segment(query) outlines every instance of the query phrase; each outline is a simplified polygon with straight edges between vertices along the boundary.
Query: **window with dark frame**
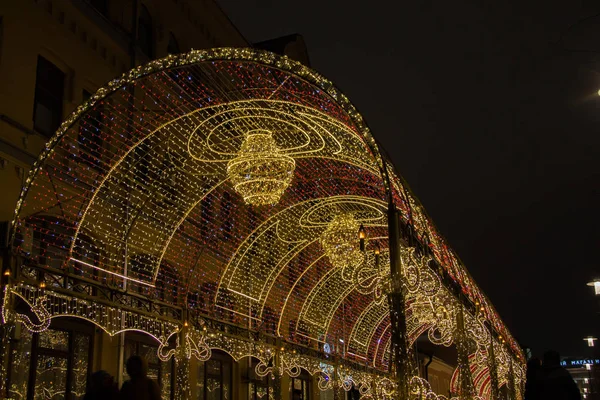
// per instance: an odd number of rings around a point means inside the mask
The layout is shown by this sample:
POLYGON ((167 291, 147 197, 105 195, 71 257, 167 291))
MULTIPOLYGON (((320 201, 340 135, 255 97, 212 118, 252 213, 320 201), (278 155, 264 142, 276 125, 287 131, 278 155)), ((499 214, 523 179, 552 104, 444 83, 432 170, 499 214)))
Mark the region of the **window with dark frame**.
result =
POLYGON ((65 73, 49 61, 42 56, 38 56, 36 75, 36 80, 33 115, 34 129, 47 137, 51 137, 59 127, 62 120, 65 77, 65 73))
POLYGON ((310 400, 310 386, 309 384, 310 378, 306 372, 303 370, 299 377, 294 377, 290 379, 290 400, 310 400))
POLYGON ((108 16, 108 0, 86 0, 93 8, 101 14, 106 17, 108 16))
POLYGON ((223 352, 217 351, 213 351, 211 359, 207 361, 198 363, 197 387, 198 389, 198 400, 231 400, 233 397, 232 375, 233 363, 231 356, 223 352))
MULTIPOLYGON (((174 394, 173 387, 175 376, 173 358, 166 362, 160 360, 157 353, 158 345, 153 341, 147 337, 133 333, 127 333, 125 341, 124 358, 125 363, 130 356, 134 355, 138 355, 147 361, 148 373, 148 377, 156 381, 160 388, 161 394, 161 398, 166 400, 173 399, 174 394)), ((124 372, 123 381, 130 379, 124 366, 124 372)))
POLYGON ((146 6, 142 5, 140 11, 138 22, 138 43, 141 49, 149 58, 153 58, 153 44, 154 40, 153 27, 153 23, 152 18, 146 6))
MULTIPOLYGON (((46 398, 48 393, 64 393, 64 398, 80 398, 85 394, 87 385, 91 372, 90 368, 93 351, 93 327, 89 325, 85 326, 79 323, 74 323, 66 320, 60 323, 60 327, 50 328, 38 333, 23 332, 22 337, 30 337, 30 351, 24 354, 30 360, 26 364, 31 366, 28 370, 28 376, 19 376, 15 374, 9 376, 10 386, 15 393, 27 394, 22 398, 46 398), (23 386, 18 382, 24 382, 23 386)), ((11 357, 13 361, 17 354, 13 351, 11 357)), ((13 346, 18 345, 16 341, 13 346)))
POLYGON ((250 358, 248 362, 247 385, 248 383, 248 400, 268 400, 273 397, 273 392, 274 388, 270 378, 270 373, 263 377, 258 376, 255 369, 259 362, 256 358, 250 358))

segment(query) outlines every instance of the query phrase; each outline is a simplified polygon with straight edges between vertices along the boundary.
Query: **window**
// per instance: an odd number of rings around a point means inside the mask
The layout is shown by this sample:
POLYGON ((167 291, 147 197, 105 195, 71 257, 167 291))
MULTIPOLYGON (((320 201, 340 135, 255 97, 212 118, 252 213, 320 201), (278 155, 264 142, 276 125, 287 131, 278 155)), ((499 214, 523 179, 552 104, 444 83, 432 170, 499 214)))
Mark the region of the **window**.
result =
MULTIPOLYGON (((99 167, 103 145, 103 141, 101 133, 102 125, 102 105, 97 103, 94 108, 84 115, 81 120, 78 140, 79 144, 79 153, 81 158, 94 167, 99 167)), ((83 101, 89 100, 91 96, 90 92, 83 90, 83 101)))
POLYGON ((232 400, 232 358, 228 355, 222 352, 217 351, 213 351, 213 355, 211 359, 205 362, 198 362, 198 379, 197 383, 198 393, 198 400, 232 400))
POLYGON ((108 0, 87 0, 90 5, 97 11, 104 16, 108 16, 108 0))
POLYGON ((274 388, 271 382, 271 374, 264 377, 261 377, 256 374, 255 369, 259 362, 259 361, 253 358, 249 358, 249 362, 247 378, 248 383, 248 400, 268 400, 274 397, 273 394, 274 388))
POLYGON ((177 54, 181 52, 177 41, 172 31, 169 35, 169 40, 167 48, 167 53, 170 54, 177 54))
POLYGON ((309 384, 310 376, 305 372, 307 371, 302 371, 299 377, 291 378, 290 381, 290 400, 309 400, 310 398, 309 393, 310 395, 309 384))
POLYGON ((141 49, 149 58, 153 58, 153 27, 152 18, 147 8, 142 5, 141 7, 140 14, 138 20, 138 42, 141 49))
POLYGON ((65 238, 72 234, 72 227, 65 221, 61 219, 56 219, 51 217, 41 216, 36 222, 37 226, 33 232, 33 236, 31 256, 33 260, 37 261, 38 265, 49 267, 59 270, 63 268, 65 260, 67 259, 67 252, 65 248, 65 238), (49 227, 53 227, 51 232, 49 227))
MULTIPOLYGON (((171 388, 173 387, 174 373, 174 365, 172 357, 168 362, 161 362, 157 355, 158 347, 149 337, 133 333, 127 333, 126 336, 124 354, 124 363, 133 355, 138 355, 147 361, 148 369, 148 377, 156 381, 160 387, 162 399, 171 399, 171 388)), ((129 379, 124 364, 123 371, 123 382, 129 379)))
POLYGON ((47 137, 51 137, 58 128, 62 120, 65 74, 59 68, 41 56, 38 56, 34 105, 34 113, 33 117, 34 123, 34 129, 38 131, 47 137))
MULTIPOLYGON (((171 267, 163 263, 160 266, 157 275, 157 281, 162 283, 161 285, 157 285, 157 296, 159 300, 173 304, 177 303, 178 297, 177 288, 175 284, 168 282, 175 282, 179 281, 178 276, 175 270, 171 267)), ((155 261, 151 266, 156 264, 155 261)))
POLYGON ((76 322, 63 320, 60 324, 60 328, 51 328, 41 332, 32 334, 24 328, 21 332, 20 338, 11 343, 11 364, 17 367, 9 372, 9 389, 14 398, 31 399, 46 399, 49 393, 56 395, 55 399, 64 398, 80 398, 85 394, 86 386, 90 374, 91 354, 93 335, 93 326, 76 322))

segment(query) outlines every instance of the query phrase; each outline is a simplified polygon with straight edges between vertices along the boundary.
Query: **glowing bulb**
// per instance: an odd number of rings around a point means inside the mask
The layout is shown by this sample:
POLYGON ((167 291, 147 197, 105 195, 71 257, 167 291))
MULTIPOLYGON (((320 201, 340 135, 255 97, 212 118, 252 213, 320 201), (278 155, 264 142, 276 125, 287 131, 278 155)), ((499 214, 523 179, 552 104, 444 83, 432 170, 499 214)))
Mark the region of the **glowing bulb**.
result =
POLYGON ((359 228, 359 239, 366 239, 366 232, 364 226, 361 224, 359 228))

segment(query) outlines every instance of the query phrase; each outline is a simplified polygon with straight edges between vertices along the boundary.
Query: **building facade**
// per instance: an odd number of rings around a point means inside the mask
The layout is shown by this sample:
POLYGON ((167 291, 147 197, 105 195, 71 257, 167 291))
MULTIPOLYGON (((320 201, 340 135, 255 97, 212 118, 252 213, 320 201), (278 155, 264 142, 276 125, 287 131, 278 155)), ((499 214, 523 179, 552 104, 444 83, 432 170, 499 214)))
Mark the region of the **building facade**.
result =
POLYGON ((0 221, 4 221, 2 271, 2 398, 80 398, 93 371, 105 369, 121 383, 127 378, 123 363, 134 353, 147 359, 149 375, 158 381, 163 398, 232 399, 432 398, 521 396, 524 377, 523 354, 493 308, 379 148, 359 113, 333 84, 307 67, 308 55, 298 34, 250 46, 214 1, 88 1, 26 0, 0 3, 0 182, 4 192, 0 202, 0 221))
POLYGON ((561 365, 567 369, 573 378, 579 389, 583 399, 594 400, 600 398, 600 394, 598 382, 598 378, 600 371, 600 359, 593 357, 588 358, 565 358, 561 361, 561 365))

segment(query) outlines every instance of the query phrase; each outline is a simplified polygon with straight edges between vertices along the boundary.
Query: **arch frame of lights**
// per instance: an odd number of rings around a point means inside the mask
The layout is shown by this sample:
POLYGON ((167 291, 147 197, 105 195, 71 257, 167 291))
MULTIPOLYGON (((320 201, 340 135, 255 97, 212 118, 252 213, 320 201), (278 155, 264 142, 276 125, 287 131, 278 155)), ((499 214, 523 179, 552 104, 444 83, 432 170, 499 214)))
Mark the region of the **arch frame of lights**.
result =
MULTIPOLYGON (((336 100, 348 114, 377 161, 377 167, 381 170, 389 172, 391 177, 387 177, 387 173, 382 175, 383 184, 394 189, 395 201, 408 203, 408 208, 403 210, 402 220, 412 229, 406 237, 414 238, 421 249, 429 249, 427 260, 416 262, 426 264, 433 260, 451 272, 441 277, 430 268, 421 268, 421 274, 433 276, 430 286, 413 289, 417 292, 429 293, 430 296, 436 297, 434 311, 425 317, 431 329, 445 331, 439 337, 434 334, 435 340, 446 345, 452 338, 454 320, 451 310, 445 309, 450 301, 446 299, 437 299, 440 285, 446 297, 457 297, 462 301, 466 299, 480 301, 485 312, 478 315, 492 321, 495 328, 512 344, 512 338, 502 329, 498 330, 498 322, 503 327, 489 303, 478 290, 455 256, 451 252, 445 253, 438 250, 445 247, 439 243, 441 238, 430 237, 433 228, 423 209, 391 167, 380 154, 377 145, 369 133, 360 116, 347 100, 331 83, 310 70, 288 59, 259 51, 243 49, 219 49, 207 51, 194 52, 181 56, 172 56, 135 69, 119 80, 112 81, 107 88, 101 89, 89 102, 78 108, 75 114, 64 123, 56 136, 51 140, 29 176, 17 206, 15 214, 18 218, 20 209, 36 175, 44 170, 44 161, 52 152, 63 134, 91 107, 111 94, 126 87, 131 82, 159 71, 173 69, 199 62, 227 59, 262 63, 303 78, 327 91, 328 96, 336 100), (449 291, 445 288, 451 280, 466 285, 462 287, 463 293, 458 296, 454 291, 449 291), (444 264, 445 256, 449 261, 444 264)), ((352 284, 356 286, 365 282, 352 275, 352 284)), ((377 337, 374 330, 369 337, 370 347, 377 337)), ((367 296, 371 294, 370 286, 366 286, 361 294, 367 296)), ((332 314, 328 322, 324 323, 328 330, 336 314, 332 314)), ((470 334, 484 336, 477 328, 473 328, 470 334)), ((353 294, 349 291, 343 295, 341 301, 345 301, 353 294)), ((13 239, 17 232, 13 229, 13 239)), ((382 242, 388 239, 384 236, 382 242)), ((401 204, 397 206, 402 209, 401 204)))
MULTIPOLYGON (((77 108, 73 114, 63 122, 56 135, 53 136, 31 170, 17 204, 15 215, 18 216, 24 199, 28 192, 34 178, 42 167, 45 160, 65 133, 80 117, 84 113, 95 104, 134 81, 157 72, 176 68, 200 62, 206 62, 214 60, 236 59, 242 62, 256 62, 286 71, 298 76, 318 86, 328 93, 348 114, 360 131, 378 161, 380 170, 389 172, 390 177, 386 178, 387 174, 381 174, 388 191, 392 188, 402 196, 406 197, 413 210, 409 210, 408 218, 414 226, 423 225, 415 216, 424 211, 415 198, 407 190, 406 182, 399 183, 401 178, 394 171, 393 166, 383 159, 379 151, 379 146, 370 134, 362 118, 346 97, 328 80, 317 73, 301 64, 287 58, 278 56, 272 53, 254 49, 242 49, 220 48, 208 50, 196 50, 180 55, 174 55, 139 66, 126 73, 120 78, 110 81, 107 85, 100 89, 87 101, 77 108), (389 183, 386 179, 396 180, 397 182, 389 183)), ((486 313, 491 320, 500 321, 488 301, 485 301, 486 313)), ((501 333, 510 340, 513 350, 517 351, 518 347, 512 339, 504 330, 500 329, 501 333)), ((501 328, 501 322, 494 322, 496 329, 501 328)), ((15 228, 11 232, 14 240, 15 228)))

